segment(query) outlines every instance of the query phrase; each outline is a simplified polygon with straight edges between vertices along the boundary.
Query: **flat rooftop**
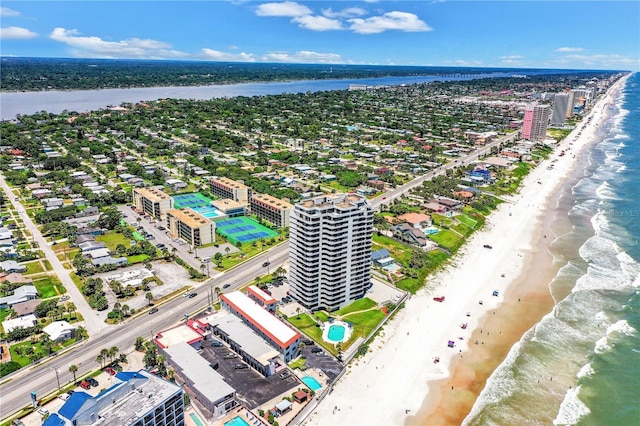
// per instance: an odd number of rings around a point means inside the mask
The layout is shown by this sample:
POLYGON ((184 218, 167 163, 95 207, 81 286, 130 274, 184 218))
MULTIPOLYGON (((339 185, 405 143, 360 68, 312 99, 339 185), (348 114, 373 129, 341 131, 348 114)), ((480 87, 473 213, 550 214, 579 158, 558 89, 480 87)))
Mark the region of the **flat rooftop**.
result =
POLYGON ((183 324, 176 327, 162 331, 156 335, 155 341, 164 348, 168 348, 180 343, 190 343, 202 339, 201 335, 190 327, 185 324, 183 324))
POLYGON ((286 348, 301 336, 295 331, 259 305, 243 293, 239 291, 235 291, 223 294, 219 297, 232 307, 248 321, 272 339, 276 344, 282 348, 286 348))
POLYGON ((167 194, 159 189, 153 188, 134 188, 134 192, 139 194, 152 201, 157 201, 166 200, 172 198, 167 194))
POLYGON ((271 296, 258 287, 254 285, 251 285, 246 288, 248 292, 264 302, 266 304, 271 304, 276 302, 276 299, 271 296))
POLYGON ((293 208, 293 205, 287 202, 280 199, 267 194, 256 194, 252 196, 252 201, 257 201, 276 208, 280 210, 285 210, 293 208))
POLYGON ((244 203, 238 202, 234 200, 225 198, 225 199, 216 200, 211 202, 214 207, 224 212, 235 209, 245 208, 247 205, 244 203))
POLYGON ((279 356, 281 354, 266 343, 263 338, 258 335, 239 318, 234 314, 224 311, 220 311, 206 318, 209 324, 217 327, 225 333, 248 354, 263 365, 268 365, 270 360, 279 356))
POLYGON ((209 219, 198 213, 188 208, 180 210, 176 209, 171 209, 167 211, 167 215, 170 215, 184 223, 193 229, 198 228, 204 225, 208 225, 212 223, 209 219))
POLYGON ((164 349, 167 354, 179 370, 178 374, 193 383, 193 386, 208 399, 213 402, 224 400, 235 393, 235 389, 225 382, 224 378, 210 366, 209 362, 199 355, 195 349, 186 343, 179 343, 171 347, 164 349))
POLYGON ((216 177, 218 178, 213 178, 212 177, 211 182, 216 182, 225 186, 237 189, 249 188, 245 185, 244 184, 225 177, 216 177))
POLYGON ((118 373, 116 378, 128 375, 135 375, 135 377, 113 386, 97 396, 100 418, 92 425, 118 426, 130 424, 141 418, 154 407, 178 392, 181 387, 153 375, 145 370, 133 373, 118 373), (128 392, 115 398, 111 397, 111 392, 115 393, 120 386, 129 386, 128 392), (135 389, 131 386, 135 380, 135 389))

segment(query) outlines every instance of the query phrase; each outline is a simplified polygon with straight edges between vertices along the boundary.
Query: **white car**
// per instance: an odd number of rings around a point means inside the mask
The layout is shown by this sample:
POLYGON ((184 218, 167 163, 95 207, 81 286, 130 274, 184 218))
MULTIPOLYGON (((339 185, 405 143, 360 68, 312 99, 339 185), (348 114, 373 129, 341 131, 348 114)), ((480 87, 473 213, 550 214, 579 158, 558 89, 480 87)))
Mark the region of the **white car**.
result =
POLYGON ((57 397, 63 401, 65 401, 69 399, 70 395, 66 393, 60 395, 57 397))
POLYGON ((41 416, 45 416, 49 414, 49 412, 46 408, 42 407, 40 407, 37 409, 37 413, 41 415, 41 416))

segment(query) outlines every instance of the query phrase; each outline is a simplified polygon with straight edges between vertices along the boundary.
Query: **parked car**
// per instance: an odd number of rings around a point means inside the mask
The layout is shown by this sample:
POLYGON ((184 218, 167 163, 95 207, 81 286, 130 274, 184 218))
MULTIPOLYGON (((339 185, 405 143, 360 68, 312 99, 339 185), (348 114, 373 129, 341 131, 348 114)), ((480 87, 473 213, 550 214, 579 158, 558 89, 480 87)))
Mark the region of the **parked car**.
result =
POLYGON ((40 407, 37 409, 37 413, 44 417, 45 416, 49 415, 49 411, 45 408, 44 407, 40 407))
POLYGON ((279 378, 282 380, 289 377, 290 376, 290 372, 288 370, 286 371, 282 372, 284 373, 279 374, 279 378))
POLYGON ((231 353, 224 355, 223 358, 226 359, 234 359, 238 357, 237 354, 233 353, 231 353))
POLYGON ((236 369, 246 369, 249 367, 245 364, 235 364, 234 367, 236 369))
POLYGON ((85 380, 93 387, 98 387, 99 385, 99 383, 95 378, 91 377, 90 377, 85 380))
POLYGON ((488 244, 484 244, 483 247, 488 249, 492 249, 492 246, 488 244))
POLYGON ((304 340, 301 342, 308 346, 311 346, 315 344, 316 343, 312 340, 308 339, 304 340))
POLYGON ((316 347, 314 346, 311 350, 312 353, 318 353, 322 352, 322 349, 318 347, 316 347))
POLYGON ((66 393, 62 394, 57 397, 63 401, 67 401, 65 400, 69 399, 70 395, 66 393))
POLYGON ((222 342, 221 342, 218 340, 213 340, 211 344, 211 346, 217 347, 221 347, 223 346, 222 342))
POLYGON ((166 228, 163 226, 159 226, 156 228, 162 231, 164 231, 166 228))
POLYGON ((74 390, 68 390, 67 393, 70 397, 74 392, 74 390))
POLYGON ((149 312, 149 314, 153 314, 157 312, 158 312, 158 308, 154 308, 156 307, 152 308, 149 312))
POLYGON ((111 367, 107 367, 105 370, 105 372, 111 376, 112 376, 116 375, 117 372, 112 368, 111 367))
POLYGON ((86 390, 90 389, 91 387, 90 383, 89 383, 86 381, 82 381, 79 386, 86 390))

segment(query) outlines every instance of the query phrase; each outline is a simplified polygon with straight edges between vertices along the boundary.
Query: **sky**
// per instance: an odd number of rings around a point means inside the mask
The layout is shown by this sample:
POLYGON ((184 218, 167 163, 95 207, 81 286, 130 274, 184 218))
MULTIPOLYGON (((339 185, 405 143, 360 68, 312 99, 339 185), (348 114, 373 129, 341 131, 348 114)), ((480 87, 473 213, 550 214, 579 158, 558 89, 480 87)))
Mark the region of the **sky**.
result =
POLYGON ((640 70, 640 2, 636 0, 620 1, 555 1, 551 0, 499 1, 404 0, 324 1, 309 0, 291 1, 232 0, 169 1, 56 1, 2 0, 0 10, 0 54, 4 56, 35 57, 192 60, 240 62, 271 62, 349 64, 549 68, 578 69, 640 70))

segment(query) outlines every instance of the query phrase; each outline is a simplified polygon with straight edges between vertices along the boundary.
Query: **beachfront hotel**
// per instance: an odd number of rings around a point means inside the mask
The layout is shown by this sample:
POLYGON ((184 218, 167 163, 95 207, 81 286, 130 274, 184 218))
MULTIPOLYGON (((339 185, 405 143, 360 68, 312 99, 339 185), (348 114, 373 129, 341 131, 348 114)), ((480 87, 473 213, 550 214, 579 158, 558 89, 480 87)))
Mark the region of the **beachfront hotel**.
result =
POLYGON ((551 111, 550 107, 547 105, 534 104, 526 107, 524 114, 522 133, 522 138, 526 140, 539 141, 544 141, 546 137, 547 128, 551 111))
POLYGON ((239 290, 220 295, 221 306, 225 309, 238 317, 257 334, 264 339, 282 355, 285 362, 289 362, 297 355, 300 338, 300 334, 281 321, 268 311, 239 290))
POLYGON ((373 211, 365 197, 355 194, 336 194, 316 197, 304 200, 296 204, 291 214, 290 235, 290 293, 294 299, 307 308, 313 311, 324 309, 331 311, 339 309, 364 296, 370 286, 371 248, 371 241, 373 226, 373 211))
POLYGON ((251 197, 251 212, 257 216, 280 228, 288 227, 290 223, 290 215, 294 205, 267 194, 256 194, 251 197))
POLYGON ((244 184, 225 177, 215 177, 209 180, 211 192, 216 196, 222 199, 226 198, 234 200, 234 201, 248 203, 252 193, 252 189, 244 184))
POLYGON ((154 188, 133 188, 133 203, 137 211, 143 212, 157 219, 164 219, 165 214, 168 210, 173 208, 173 198, 161 190, 154 188))
POLYGON ((184 240, 193 247, 197 247, 215 242, 215 223, 198 213, 188 208, 180 210, 176 209, 167 210, 166 214, 167 220, 167 227, 171 238, 180 238, 184 240))
POLYGON ((239 202, 235 201, 231 199, 226 198, 212 201, 211 205, 228 217, 246 216, 248 208, 247 203, 239 202))

